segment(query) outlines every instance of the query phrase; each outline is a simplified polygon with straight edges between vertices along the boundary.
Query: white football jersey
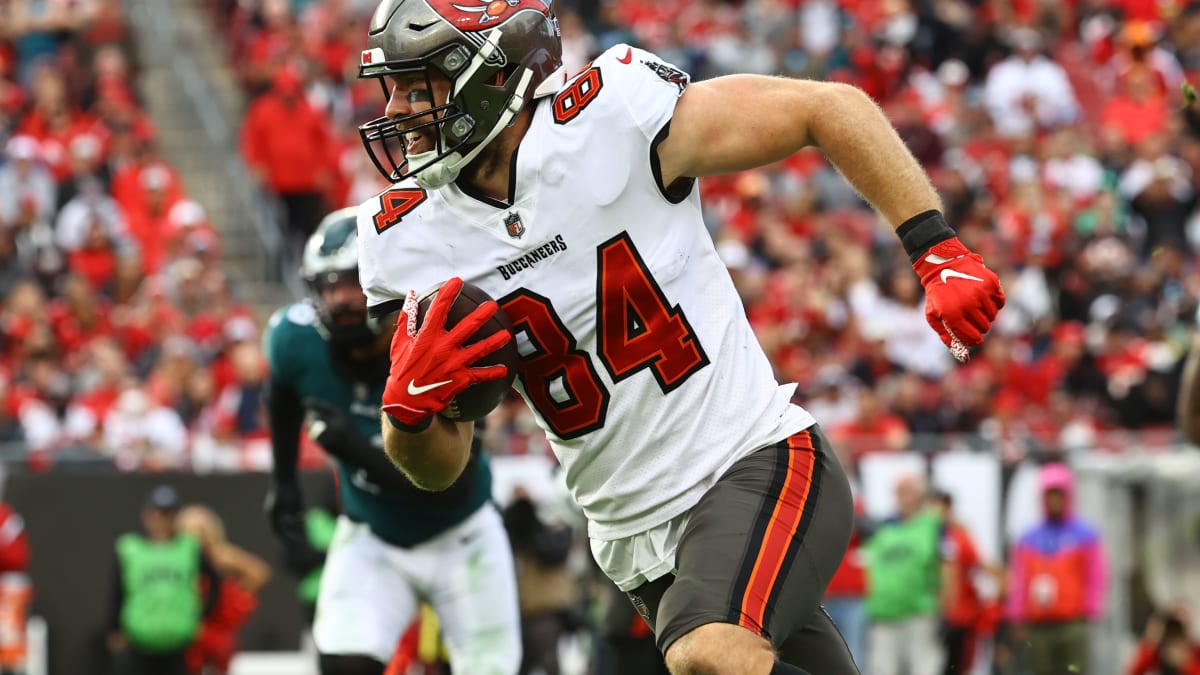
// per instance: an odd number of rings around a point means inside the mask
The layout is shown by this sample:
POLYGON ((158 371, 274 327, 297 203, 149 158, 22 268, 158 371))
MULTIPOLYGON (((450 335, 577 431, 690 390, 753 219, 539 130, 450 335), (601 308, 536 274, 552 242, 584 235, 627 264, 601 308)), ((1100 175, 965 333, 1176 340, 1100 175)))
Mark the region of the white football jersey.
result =
POLYGON ((361 205, 358 218, 359 276, 374 314, 397 310, 410 289, 422 292, 454 275, 477 285, 496 298, 512 321, 521 358, 516 386, 535 413, 565 471, 568 488, 588 519, 591 538, 609 541, 645 531, 690 509, 736 459, 814 424, 811 415, 789 402, 796 385, 779 385, 744 313, 739 296, 702 222, 698 189, 670 197, 659 188, 656 140, 663 138, 688 76, 649 53, 620 44, 604 53, 553 96, 540 100, 515 158, 509 204, 467 193, 455 184, 429 192, 405 181, 361 205))

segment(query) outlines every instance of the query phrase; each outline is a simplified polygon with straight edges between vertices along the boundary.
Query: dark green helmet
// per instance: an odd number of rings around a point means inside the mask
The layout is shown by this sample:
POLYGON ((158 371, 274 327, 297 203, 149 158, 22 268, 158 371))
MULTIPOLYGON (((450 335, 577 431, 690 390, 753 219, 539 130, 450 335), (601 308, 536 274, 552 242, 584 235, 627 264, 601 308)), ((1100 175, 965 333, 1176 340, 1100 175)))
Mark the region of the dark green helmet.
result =
POLYGON ((339 284, 353 284, 359 291, 356 212, 356 207, 348 207, 333 212, 325 216, 306 243, 301 264, 301 273, 310 293, 310 300, 319 319, 318 328, 329 340, 350 345, 372 341, 382 331, 382 323, 368 317, 364 306, 328 305, 323 299, 324 291, 339 284))

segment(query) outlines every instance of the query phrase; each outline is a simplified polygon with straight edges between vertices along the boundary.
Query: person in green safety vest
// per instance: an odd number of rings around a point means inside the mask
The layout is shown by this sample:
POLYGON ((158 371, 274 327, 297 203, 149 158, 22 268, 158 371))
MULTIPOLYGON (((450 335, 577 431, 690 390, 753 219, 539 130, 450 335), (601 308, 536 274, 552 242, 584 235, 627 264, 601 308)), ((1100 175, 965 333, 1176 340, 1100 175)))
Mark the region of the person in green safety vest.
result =
POLYGON ((869 621, 867 671, 874 675, 898 675, 901 671, 914 675, 940 675, 944 664, 944 652, 939 636, 939 614, 944 575, 953 571, 943 560, 941 546, 944 527, 940 515, 928 505, 926 483, 921 475, 908 473, 899 476, 895 489, 898 515, 881 523, 863 547, 867 576, 866 608, 869 621))
POLYGON ((115 544, 116 562, 115 587, 108 639, 109 648, 117 658, 118 675, 186 675, 185 652, 195 638, 204 617, 216 603, 219 588, 218 577, 210 562, 203 556, 199 540, 176 529, 175 518, 181 504, 177 492, 170 485, 158 485, 151 493, 142 513, 143 532, 121 534, 115 544), (201 587, 206 587, 208 591, 202 598, 201 587), (209 584, 200 583, 207 576, 209 584))

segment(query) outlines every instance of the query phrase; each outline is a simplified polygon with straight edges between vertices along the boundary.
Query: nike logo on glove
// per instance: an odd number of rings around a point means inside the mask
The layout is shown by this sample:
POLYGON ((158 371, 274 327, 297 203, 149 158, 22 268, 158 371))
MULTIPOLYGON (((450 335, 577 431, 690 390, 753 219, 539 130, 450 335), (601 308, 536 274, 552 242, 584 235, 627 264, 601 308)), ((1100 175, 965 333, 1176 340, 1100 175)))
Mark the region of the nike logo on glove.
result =
POLYGON ((971 275, 951 269, 945 269, 940 272, 940 277, 944 285, 946 283, 948 278, 959 278, 983 282, 984 279, 971 275))
POLYGON ((407 390, 409 394, 414 396, 419 395, 445 385, 451 383, 451 380, 436 382, 431 384, 418 386, 413 379, 407 384, 407 390))
POLYGON ((932 253, 925 257, 925 261, 934 265, 941 265, 963 257, 963 255, 956 256, 953 258, 945 258, 932 253))

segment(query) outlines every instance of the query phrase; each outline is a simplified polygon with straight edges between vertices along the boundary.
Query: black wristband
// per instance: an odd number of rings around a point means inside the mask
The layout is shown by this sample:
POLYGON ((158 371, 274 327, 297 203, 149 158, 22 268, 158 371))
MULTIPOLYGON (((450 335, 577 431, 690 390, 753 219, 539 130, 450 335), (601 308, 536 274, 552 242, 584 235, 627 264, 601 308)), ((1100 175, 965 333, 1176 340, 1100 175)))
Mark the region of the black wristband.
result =
POLYGON ((428 429, 433 419, 432 415, 427 417, 419 424, 415 426, 410 426, 400 421, 390 414, 385 413, 389 423, 396 429, 408 433, 419 433, 428 429))
POLYGON ((910 218, 897 228, 896 232, 910 260, 914 264, 931 248, 941 242, 957 236, 955 231, 947 224, 941 212, 934 210, 928 210, 910 218))

